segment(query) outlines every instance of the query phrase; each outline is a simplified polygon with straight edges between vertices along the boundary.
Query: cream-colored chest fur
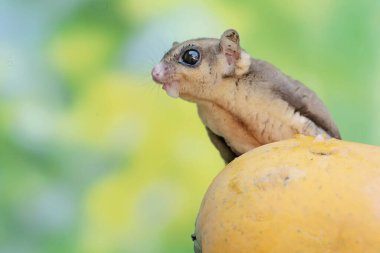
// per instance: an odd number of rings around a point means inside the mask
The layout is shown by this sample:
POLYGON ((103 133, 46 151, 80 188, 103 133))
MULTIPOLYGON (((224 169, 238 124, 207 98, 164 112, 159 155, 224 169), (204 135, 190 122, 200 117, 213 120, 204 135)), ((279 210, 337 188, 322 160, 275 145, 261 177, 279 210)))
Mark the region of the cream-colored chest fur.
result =
POLYGON ((249 84, 245 83, 236 84, 232 83, 220 84, 213 99, 197 103, 199 115, 205 125, 211 129, 215 134, 224 138, 227 143, 237 154, 241 154, 261 145, 272 142, 291 138, 296 134, 300 133, 313 136, 326 133, 307 118, 294 111, 294 108, 284 101, 270 93, 270 91, 262 88, 255 88, 249 84))

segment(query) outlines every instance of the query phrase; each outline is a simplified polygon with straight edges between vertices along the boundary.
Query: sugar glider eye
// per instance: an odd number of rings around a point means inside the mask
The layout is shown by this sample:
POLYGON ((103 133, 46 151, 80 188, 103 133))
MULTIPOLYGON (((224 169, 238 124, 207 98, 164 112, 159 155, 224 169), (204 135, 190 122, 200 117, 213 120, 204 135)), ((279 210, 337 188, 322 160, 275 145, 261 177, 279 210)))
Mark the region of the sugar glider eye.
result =
POLYGON ((182 55, 180 59, 180 63, 185 64, 183 65, 194 66, 200 59, 200 55, 199 51, 198 51, 194 49, 188 49, 190 50, 186 50, 182 55))

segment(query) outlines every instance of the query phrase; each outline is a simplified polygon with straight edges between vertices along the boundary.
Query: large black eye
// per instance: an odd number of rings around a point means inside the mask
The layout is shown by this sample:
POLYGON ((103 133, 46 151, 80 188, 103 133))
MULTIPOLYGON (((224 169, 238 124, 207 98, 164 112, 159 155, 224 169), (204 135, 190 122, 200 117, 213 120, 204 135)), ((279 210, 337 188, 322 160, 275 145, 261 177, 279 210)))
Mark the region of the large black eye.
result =
POLYGON ((184 64, 192 66, 194 65, 198 62, 200 58, 200 54, 197 50, 193 49, 191 49, 184 52, 181 58, 181 63, 186 63, 184 64))

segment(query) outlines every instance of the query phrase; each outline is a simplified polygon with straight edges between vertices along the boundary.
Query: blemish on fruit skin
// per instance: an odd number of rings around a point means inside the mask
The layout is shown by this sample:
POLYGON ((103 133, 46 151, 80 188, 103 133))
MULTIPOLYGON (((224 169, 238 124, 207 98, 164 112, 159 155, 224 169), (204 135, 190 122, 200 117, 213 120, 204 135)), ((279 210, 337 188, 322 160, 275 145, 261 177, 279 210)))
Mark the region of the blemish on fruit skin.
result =
POLYGON ((238 178, 235 177, 231 179, 228 186, 229 186, 229 188, 233 191, 238 194, 241 194, 242 192, 242 190, 240 186, 238 178))
POLYGON ((336 146, 334 145, 330 145, 326 143, 318 143, 320 144, 316 144, 309 147, 309 152, 315 155, 323 156, 327 156, 335 154, 337 151, 336 146))
POLYGON ((283 179, 283 183, 285 187, 288 183, 290 179, 290 178, 291 177, 287 176, 283 179))
POLYGON ((264 171, 263 175, 254 178, 254 182, 253 183, 255 187, 261 190, 265 190, 268 188, 279 186, 286 187, 293 181, 295 181, 302 178, 305 178, 306 174, 306 172, 297 168, 293 167, 284 167, 280 168, 271 168, 264 170, 264 171))
POLYGON ((331 153, 329 152, 317 152, 310 150, 310 152, 316 155, 326 156, 324 155, 328 156, 326 155, 331 155, 331 153))

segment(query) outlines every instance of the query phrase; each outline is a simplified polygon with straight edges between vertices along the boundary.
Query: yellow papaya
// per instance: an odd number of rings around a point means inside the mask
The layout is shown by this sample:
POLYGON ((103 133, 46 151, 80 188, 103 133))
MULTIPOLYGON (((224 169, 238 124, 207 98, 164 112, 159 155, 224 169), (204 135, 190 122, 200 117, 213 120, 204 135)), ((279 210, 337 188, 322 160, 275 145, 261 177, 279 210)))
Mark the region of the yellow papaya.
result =
POLYGON ((212 253, 356 253, 380 253, 380 147, 331 139, 297 136, 296 138, 269 144, 255 149, 236 159, 226 166, 214 180, 205 195, 199 211, 194 237, 195 252, 212 253))

